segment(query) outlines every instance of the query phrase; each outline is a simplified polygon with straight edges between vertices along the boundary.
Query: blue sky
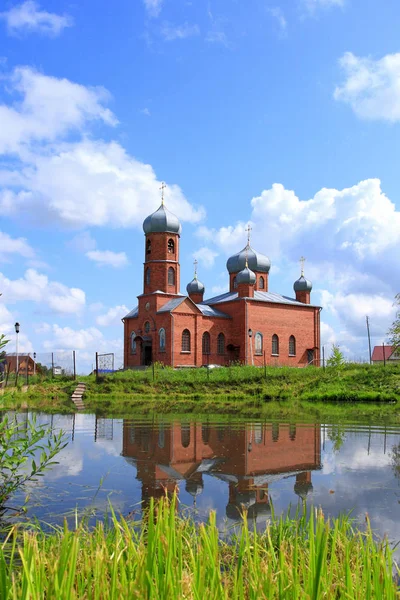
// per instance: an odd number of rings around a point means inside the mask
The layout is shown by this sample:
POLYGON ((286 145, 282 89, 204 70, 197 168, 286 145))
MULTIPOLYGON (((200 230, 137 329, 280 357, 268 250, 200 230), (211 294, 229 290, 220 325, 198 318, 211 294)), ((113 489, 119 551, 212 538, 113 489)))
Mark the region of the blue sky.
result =
POLYGON ((396 0, 386 0, 384 10, 377 0, 127 0, 74 3, 49 1, 17 3, 3 0, 0 6, 0 301, 0 330, 12 335, 14 321, 20 321, 22 351, 77 350, 81 370, 92 364, 93 351, 112 351, 122 357, 122 326, 119 319, 134 306, 142 287, 143 237, 141 224, 145 216, 158 207, 160 181, 167 181, 166 204, 181 219, 183 227, 181 249, 182 279, 181 292, 192 277, 194 257, 199 259, 199 273, 208 297, 226 289, 228 279, 225 267, 226 257, 245 246, 247 222, 252 224, 252 245, 271 258, 270 289, 290 296, 299 271, 299 257, 306 255, 305 273, 313 282, 313 302, 323 306, 323 344, 339 343, 350 358, 366 358, 365 315, 369 314, 374 343, 381 343, 394 316, 393 301, 400 282, 400 206, 397 171, 400 123, 400 49, 398 38, 400 7, 396 0))

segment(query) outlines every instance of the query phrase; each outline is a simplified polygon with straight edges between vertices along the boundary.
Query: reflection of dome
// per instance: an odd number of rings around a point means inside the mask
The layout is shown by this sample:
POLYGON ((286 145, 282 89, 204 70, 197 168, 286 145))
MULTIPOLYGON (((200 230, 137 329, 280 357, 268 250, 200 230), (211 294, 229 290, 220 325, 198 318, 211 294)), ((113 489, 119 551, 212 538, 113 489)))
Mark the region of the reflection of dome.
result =
POLYGON ((296 482, 294 486, 294 491, 301 499, 305 500, 309 493, 312 493, 313 489, 313 486, 311 482, 296 482))
POLYGON ((301 277, 297 280, 295 282, 293 286, 293 288, 295 292, 306 291, 311 292, 312 288, 312 283, 303 276, 305 275, 301 275, 301 277))
POLYGON ((254 285, 256 281, 256 277, 255 273, 246 266, 243 270, 240 271, 236 277, 236 283, 239 284, 245 284, 254 285))
POLYGON ((269 273, 271 265, 269 258, 255 251, 249 245, 238 253, 230 257, 227 262, 227 269, 230 274, 234 273, 238 273, 244 269, 246 265, 246 257, 247 259, 249 268, 253 271, 269 273))
POLYGON ((198 495, 202 493, 204 486, 202 479, 198 480, 194 479, 190 479, 186 480, 185 490, 192 496, 195 497, 198 495))
POLYGON ((203 294, 205 290, 205 286, 198 280, 196 275, 193 279, 187 286, 186 289, 188 294, 194 294, 196 293, 203 294))
POLYGON ((165 208, 163 204, 157 210, 146 218, 143 223, 143 229, 146 234, 158 232, 166 232, 180 234, 181 232, 181 226, 177 217, 165 208))
POLYGON ((256 503, 251 506, 248 511, 248 517, 252 519, 258 520, 262 518, 267 519, 271 514, 271 508, 269 504, 267 503, 256 503))

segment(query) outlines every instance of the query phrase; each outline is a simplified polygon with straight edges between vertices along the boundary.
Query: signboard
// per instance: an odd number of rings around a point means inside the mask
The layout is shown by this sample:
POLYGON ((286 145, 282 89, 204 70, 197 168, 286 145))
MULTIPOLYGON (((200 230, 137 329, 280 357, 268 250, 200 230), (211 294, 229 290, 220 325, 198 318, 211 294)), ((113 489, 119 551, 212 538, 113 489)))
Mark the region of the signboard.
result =
POLYGON ((53 372, 54 376, 58 375, 62 375, 62 368, 60 367, 54 367, 53 372))

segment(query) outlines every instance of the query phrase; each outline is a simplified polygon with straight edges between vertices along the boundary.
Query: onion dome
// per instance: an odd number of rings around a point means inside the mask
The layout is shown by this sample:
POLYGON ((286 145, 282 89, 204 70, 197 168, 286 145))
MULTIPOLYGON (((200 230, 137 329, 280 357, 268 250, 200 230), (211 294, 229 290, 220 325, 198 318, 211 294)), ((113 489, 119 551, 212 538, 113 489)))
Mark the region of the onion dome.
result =
POLYGON ((294 486, 294 492, 303 500, 305 500, 309 494, 313 492, 313 486, 311 482, 296 482, 294 486))
POLYGON ((295 292, 300 292, 302 291, 311 292, 312 288, 312 283, 304 277, 303 273, 299 279, 294 282, 293 288, 295 292))
POLYGON ((186 483, 185 490, 194 498, 198 495, 202 493, 204 486, 202 482, 203 481, 195 481, 190 479, 186 481, 186 483))
POLYGON ((246 262, 246 264, 245 268, 238 273, 236 277, 236 283, 239 284, 245 284, 254 285, 256 282, 256 276, 254 272, 250 269, 249 268, 246 262))
POLYGON ((202 282, 201 282, 197 279, 196 275, 191 282, 186 286, 187 293, 190 295, 191 294, 203 294, 205 291, 205 287, 202 282))
POLYGON ((163 202, 157 210, 146 218, 143 223, 143 229, 145 234, 164 232, 179 234, 181 233, 181 226, 179 220, 174 214, 167 210, 163 202))
POLYGON ((271 265, 270 259, 254 250, 248 244, 244 249, 229 258, 226 265, 229 273, 238 273, 244 269, 246 264, 246 257, 248 262, 248 266, 254 271, 259 272, 269 273, 271 265))

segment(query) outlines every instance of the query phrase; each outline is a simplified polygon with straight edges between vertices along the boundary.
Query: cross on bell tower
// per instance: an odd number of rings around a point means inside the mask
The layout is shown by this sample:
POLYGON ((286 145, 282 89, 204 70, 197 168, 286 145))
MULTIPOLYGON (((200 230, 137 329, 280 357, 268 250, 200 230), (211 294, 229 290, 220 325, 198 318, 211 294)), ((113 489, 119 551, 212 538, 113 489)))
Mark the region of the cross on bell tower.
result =
POLYGON ((304 264, 306 260, 307 259, 303 256, 302 255, 299 261, 301 265, 301 276, 304 276, 304 264))
POLYGON ((160 188, 159 188, 161 191, 161 204, 163 207, 164 203, 164 189, 168 186, 166 186, 165 182, 162 182, 160 188))

